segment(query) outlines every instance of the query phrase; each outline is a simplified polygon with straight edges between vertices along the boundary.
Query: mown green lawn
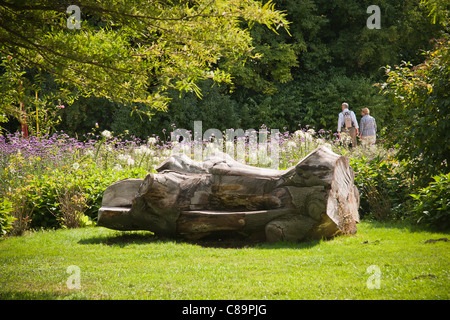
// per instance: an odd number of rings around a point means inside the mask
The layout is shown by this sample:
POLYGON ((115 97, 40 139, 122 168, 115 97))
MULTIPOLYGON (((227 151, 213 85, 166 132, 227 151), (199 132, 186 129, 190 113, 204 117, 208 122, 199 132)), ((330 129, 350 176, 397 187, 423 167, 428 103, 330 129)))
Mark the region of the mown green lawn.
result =
POLYGON ((11 237, 0 241, 0 299, 7 299, 254 299, 450 299, 450 242, 440 241, 425 243, 429 239, 450 238, 449 234, 413 229, 407 225, 383 224, 368 221, 360 223, 357 235, 337 237, 331 240, 300 243, 261 244, 243 247, 210 246, 215 243, 200 244, 169 240, 160 240, 145 232, 118 232, 99 227, 78 229, 34 232, 20 237, 11 237), (67 273, 67 268, 73 265, 79 267, 67 273), (78 282, 80 288, 73 288, 78 282))

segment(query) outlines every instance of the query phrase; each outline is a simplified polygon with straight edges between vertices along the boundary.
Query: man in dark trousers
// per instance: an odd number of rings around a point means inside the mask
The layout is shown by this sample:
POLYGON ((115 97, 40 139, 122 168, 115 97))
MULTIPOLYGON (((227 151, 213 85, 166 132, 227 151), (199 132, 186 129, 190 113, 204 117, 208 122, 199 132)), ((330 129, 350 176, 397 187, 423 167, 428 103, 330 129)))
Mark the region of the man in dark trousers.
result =
POLYGON ((343 141, 344 145, 349 146, 347 145, 351 142, 353 148, 357 146, 357 138, 356 138, 359 133, 359 128, 357 120, 354 112, 349 110, 348 103, 343 102, 341 108, 342 106, 342 111, 338 117, 338 128, 337 130, 339 138, 343 141))

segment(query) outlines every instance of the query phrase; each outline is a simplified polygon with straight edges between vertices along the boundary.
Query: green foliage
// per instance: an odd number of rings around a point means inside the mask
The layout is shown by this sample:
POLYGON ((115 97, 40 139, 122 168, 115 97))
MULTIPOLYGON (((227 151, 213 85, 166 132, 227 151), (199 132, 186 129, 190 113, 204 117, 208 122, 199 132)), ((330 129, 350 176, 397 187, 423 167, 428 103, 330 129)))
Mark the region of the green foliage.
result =
POLYGON ((392 69, 388 67, 386 71, 388 78, 384 85, 384 92, 392 98, 397 110, 397 115, 403 114, 391 128, 392 133, 390 136, 393 143, 399 145, 399 159, 408 160, 411 174, 419 177, 426 186, 431 176, 441 173, 448 173, 450 169, 448 161, 450 157, 450 65, 449 42, 448 38, 440 41, 434 51, 427 52, 425 61, 421 64, 414 67, 409 63, 405 63, 392 69))
MULTIPOLYGON (((253 51, 258 58, 250 58, 244 63, 236 63, 226 60, 219 64, 225 68, 229 69, 235 81, 234 82, 237 88, 245 88, 257 92, 261 92, 267 95, 272 95, 278 92, 278 86, 293 80, 292 69, 298 66, 298 55, 305 47, 305 42, 298 31, 298 24, 290 24, 290 31, 279 30, 275 33, 269 33, 263 25, 259 24, 255 24, 250 30, 250 34, 254 48, 253 51)), ((301 14, 301 16, 308 16, 311 12, 311 4, 305 3, 294 3, 290 6, 282 1, 276 1, 276 7, 283 11, 288 15, 287 20, 292 21, 293 16, 301 14)))
MULTIPOLYGON (((403 60, 418 63, 422 58, 419 51, 432 49, 429 39, 442 37, 443 24, 433 24, 429 14, 435 15, 437 11, 432 8, 445 8, 445 1, 439 0, 400 2, 396 0, 382 0, 377 3, 381 10, 381 30, 371 30, 366 27, 367 7, 373 3, 368 0, 280 0, 275 3, 269 2, 260 10, 261 5, 246 0, 236 7, 234 2, 193 1, 189 7, 175 2, 155 7, 150 5, 143 8, 135 3, 111 2, 110 10, 104 11, 97 2, 86 2, 88 9, 82 8, 82 30, 68 30, 64 25, 51 32, 48 42, 54 47, 69 51, 67 59, 72 71, 63 70, 69 78, 63 81, 58 74, 53 75, 59 82, 52 84, 45 82, 46 89, 39 91, 39 100, 43 100, 46 94, 57 98, 56 92, 67 92, 69 79, 77 83, 69 88, 79 100, 73 103, 63 98, 62 122, 59 128, 80 136, 88 132, 97 122, 102 127, 120 133, 127 131, 143 138, 152 134, 160 135, 163 129, 170 130, 172 125, 188 129, 192 126, 192 119, 200 120, 210 128, 245 128, 258 127, 264 124, 272 128, 296 130, 299 123, 311 125, 318 129, 335 130, 340 103, 345 100, 357 110, 363 107, 369 107, 380 128, 389 126, 396 108, 372 87, 373 83, 384 81, 381 66, 399 64, 403 60), (223 81, 220 88, 211 88, 211 80, 223 81), (228 13, 242 17, 228 21, 228 13), (272 26, 275 32, 267 32, 267 23, 272 26), (226 17, 217 18, 217 12, 225 13, 226 17), (136 84, 146 77, 148 81, 141 85, 136 84), (104 98, 87 98, 82 95, 92 95, 104 98), (283 29, 290 20, 288 33, 283 29), (146 113, 151 117, 141 116, 136 113, 146 113), (143 102, 152 100, 152 105, 143 102), (139 96, 145 91, 145 97, 139 96)), ((41 73, 19 67, 18 72, 26 72, 31 86, 43 86, 32 75, 41 73)), ((25 95, 29 97, 28 112, 35 113, 34 90, 27 90, 25 95)), ((12 55, 16 64, 20 67, 18 55, 12 55)), ((25 17, 31 18, 35 15, 27 11, 25 17)), ((53 55, 50 51, 47 61, 52 61, 53 55)), ((65 16, 61 16, 61 25, 65 23, 65 16)), ((55 106, 57 100, 53 99, 50 105, 55 106)), ((55 57, 60 63, 64 57, 55 57)), ((9 82, 14 89, 16 81, 9 82)))
MULTIPOLYGON (((113 123, 119 121, 128 122, 128 129, 136 135, 139 135, 136 129, 134 130, 133 124, 137 122, 142 122, 140 116, 130 117, 131 110, 122 104, 111 102, 104 98, 90 97, 80 97, 68 108, 62 109, 62 120, 57 129, 63 130, 72 136, 78 136, 81 140, 84 134, 91 132, 96 126, 96 124, 103 129, 112 130, 115 132, 122 132, 126 129, 119 131, 113 128, 113 123)), ((147 108, 142 108, 143 113, 147 108)))
POLYGON ((441 24, 447 27, 449 25, 450 17, 450 3, 445 0, 421 0, 419 3, 427 9, 429 13, 428 16, 431 17, 433 24, 441 24))
POLYGON ((332 67, 345 69, 348 74, 361 74, 371 77, 381 77, 379 67, 389 63, 396 64, 402 59, 410 59, 415 60, 418 48, 429 47, 428 40, 435 36, 441 28, 432 24, 427 17, 427 11, 419 5, 417 1, 402 2, 394 0, 384 0, 375 2, 368 0, 316 0, 314 1, 284 1, 280 3, 289 2, 285 7, 288 13, 288 18, 292 23, 290 29, 293 35, 295 26, 299 26, 299 32, 306 41, 306 49, 299 57, 299 65, 305 69, 298 69, 300 73, 304 71, 310 72, 319 70, 325 72, 332 67), (369 6, 374 4, 379 5, 381 12, 381 29, 366 29, 366 21, 369 16, 366 11, 369 6), (308 3, 311 8, 308 15, 295 14, 289 15, 291 11, 295 12, 295 8, 302 5, 302 3, 308 3))
POLYGON ((283 130, 283 128, 288 128, 292 130, 298 129, 298 125, 302 122, 304 114, 302 107, 303 100, 300 86, 295 82, 290 82, 283 86, 278 88, 278 93, 270 96, 260 94, 256 94, 252 96, 248 95, 246 91, 240 91, 236 92, 236 98, 240 107, 239 118, 240 120, 239 127, 245 129, 252 128, 256 129, 263 125, 275 129, 283 130))
POLYGON ((446 174, 441 174, 433 177, 433 181, 427 186, 409 195, 413 198, 413 202, 411 206, 411 214, 418 224, 421 224, 442 230, 450 228, 450 173, 446 174))
POLYGON ((0 76, 0 90, 2 93, 0 96, 0 106, 1 122, 6 122, 6 115, 11 115, 17 118, 20 118, 21 112, 20 108, 13 108, 14 104, 18 101, 23 101, 23 92, 20 85, 23 81, 23 76, 25 73, 24 71, 20 70, 20 66, 10 57, 6 58, 2 57, 1 66, 2 72, 0 76))
POLYGON ((0 201, 0 236, 6 235, 12 228, 14 220, 16 220, 11 216, 11 212, 13 209, 13 203, 7 199, 3 197, 0 201))
POLYGON ((61 120, 61 109, 65 107, 60 101, 64 100, 67 106, 74 102, 68 91, 60 87, 49 74, 39 71, 21 66, 19 60, 9 55, 6 57, 2 57, 2 61, 0 65, 0 92, 2 92, 0 99, 0 122, 6 122, 7 116, 17 119, 21 123, 27 123, 29 133, 40 134, 54 132, 56 127, 61 120))
POLYGON ((101 201, 104 190, 113 183, 121 179, 130 178, 144 177, 147 172, 136 168, 128 170, 105 170, 94 163, 87 163, 77 170, 69 169, 70 174, 67 174, 67 168, 58 169, 41 176, 34 176, 31 180, 26 182, 31 186, 28 196, 29 201, 34 202, 35 206, 33 211, 31 228, 55 228, 59 227, 61 221, 59 221, 61 205, 60 198, 72 189, 80 190, 80 194, 86 199, 86 216, 95 220, 99 209, 101 205, 101 201))
POLYGON ((377 94, 377 90, 373 87, 373 83, 370 78, 355 76, 350 77, 337 72, 335 73, 323 73, 312 81, 305 79, 304 106, 305 115, 302 121, 318 128, 331 129, 336 132, 338 115, 341 110, 341 106, 342 102, 347 102, 351 110, 353 110, 359 119, 362 108, 366 107, 371 110, 371 115, 374 116, 381 127, 385 122, 383 115, 385 110, 385 100, 377 94))
POLYGON ((407 202, 411 186, 411 181, 409 180, 405 171, 405 164, 396 160, 392 152, 387 152, 381 148, 377 148, 377 150, 369 152, 365 154, 356 155, 354 150, 350 156, 350 163, 355 172, 355 183, 360 194, 360 216, 364 218, 372 216, 378 220, 385 221, 389 220, 404 219, 406 215, 407 202))
POLYGON ((166 140, 170 140, 170 132, 174 131, 174 126, 189 130, 193 130, 194 121, 201 120, 204 130, 211 128, 216 128, 220 130, 224 130, 237 127, 239 120, 239 107, 236 102, 229 96, 226 86, 219 86, 211 80, 206 80, 199 83, 199 87, 202 92, 202 99, 199 99, 193 92, 181 93, 174 91, 168 92, 171 99, 167 112, 157 112, 149 119, 145 118, 141 119, 138 114, 133 114, 130 119, 130 113, 122 108, 116 108, 111 126, 112 130, 116 132, 123 132, 126 130, 142 138, 155 134, 166 140))
MULTIPOLYGON (((218 68, 217 63, 222 59, 234 63, 241 63, 250 57, 255 58, 248 27, 256 23, 261 24, 274 31, 289 26, 284 14, 275 10, 273 3, 269 1, 264 4, 251 0, 211 1, 207 0, 164 2, 150 2, 143 6, 140 1, 105 1, 88 0, 81 3, 81 25, 79 29, 67 28, 67 7, 62 3, 47 0, 43 4, 32 1, 11 2, 3 1, 0 5, 1 22, 0 35, 1 40, 0 50, 4 55, 14 59, 19 72, 26 72, 29 68, 52 75, 62 90, 73 93, 72 97, 87 96, 102 97, 126 105, 132 103, 144 103, 150 110, 164 110, 169 100, 165 92, 170 89, 201 94, 197 84, 199 80, 210 79, 219 82, 231 83, 230 70, 218 68)), ((13 94, 17 81, 10 76, 9 86, 1 88, 7 97, 12 97, 15 104, 25 101, 13 94)), ((7 104, 0 100, 4 111, 7 104)))
POLYGON ((361 108, 367 107, 371 110, 371 114, 376 118, 380 127, 388 121, 384 116, 386 108, 386 98, 379 95, 371 80, 360 76, 348 77, 336 71, 336 73, 320 73, 313 80, 307 76, 299 77, 298 81, 288 83, 279 87, 278 93, 270 96, 259 94, 249 98, 247 92, 237 91, 235 96, 241 107, 240 112, 241 126, 247 128, 258 127, 264 124, 269 127, 281 130, 284 126, 293 131, 297 129, 300 124, 303 128, 307 125, 318 129, 331 130, 336 131, 338 114, 341 110, 341 102, 347 102, 359 118, 361 108))

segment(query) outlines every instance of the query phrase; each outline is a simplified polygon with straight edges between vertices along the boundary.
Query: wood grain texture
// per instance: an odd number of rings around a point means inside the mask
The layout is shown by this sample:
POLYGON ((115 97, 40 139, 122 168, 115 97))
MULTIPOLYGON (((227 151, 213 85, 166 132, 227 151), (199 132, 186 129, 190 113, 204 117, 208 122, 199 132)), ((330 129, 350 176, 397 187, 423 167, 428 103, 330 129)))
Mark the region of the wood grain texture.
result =
POLYGON ((194 161, 184 155, 174 155, 165 160, 157 169, 157 173, 152 173, 142 180, 122 180, 110 186, 105 192, 98 219, 98 225, 120 230, 149 230, 163 236, 197 239, 217 233, 231 232, 248 238, 263 234, 265 240, 272 242, 327 238, 340 233, 353 234, 357 231, 359 199, 359 195, 354 183, 354 174, 347 158, 338 155, 323 146, 313 151, 295 166, 285 170, 277 170, 253 167, 237 162, 226 154, 220 153, 201 162, 194 161), (112 207, 128 207, 128 211, 105 209, 112 207))

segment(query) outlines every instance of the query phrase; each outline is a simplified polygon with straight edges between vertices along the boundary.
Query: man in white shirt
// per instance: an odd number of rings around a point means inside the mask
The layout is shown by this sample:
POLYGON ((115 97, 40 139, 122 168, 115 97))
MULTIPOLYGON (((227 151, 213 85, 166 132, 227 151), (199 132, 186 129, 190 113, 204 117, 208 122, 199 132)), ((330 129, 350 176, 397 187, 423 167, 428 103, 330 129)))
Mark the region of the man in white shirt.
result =
POLYGON ((359 128, 357 120, 354 112, 349 110, 348 103, 343 102, 342 105, 342 111, 338 117, 338 128, 337 130, 339 138, 343 141, 345 145, 348 145, 350 139, 353 149, 357 144, 357 138, 356 138, 359 133, 359 128))

